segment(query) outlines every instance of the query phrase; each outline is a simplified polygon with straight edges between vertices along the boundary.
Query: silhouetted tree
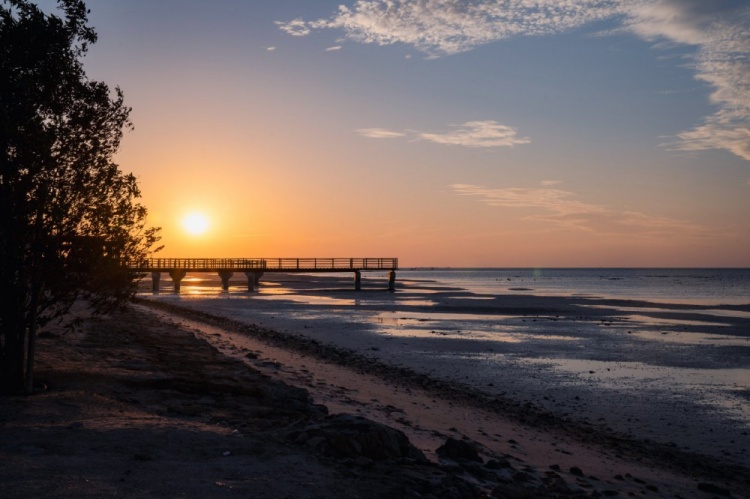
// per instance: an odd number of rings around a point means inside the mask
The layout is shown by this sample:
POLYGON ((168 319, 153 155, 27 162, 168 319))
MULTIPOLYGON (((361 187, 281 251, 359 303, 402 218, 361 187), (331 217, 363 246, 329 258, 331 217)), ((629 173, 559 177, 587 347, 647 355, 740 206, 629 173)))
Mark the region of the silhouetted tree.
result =
POLYGON ((27 0, 0 0, 0 392, 30 392, 33 388, 33 369, 35 338, 39 326, 64 315, 78 298, 85 297, 96 311, 105 311, 122 305, 135 292, 136 276, 124 269, 123 262, 145 259, 158 239, 158 229, 146 227, 146 209, 135 201, 141 196, 134 175, 122 173, 113 161, 125 127, 131 127, 120 88, 112 92, 105 83, 88 80, 81 61, 89 45, 96 41, 96 32, 86 24, 88 11, 82 0, 58 0, 56 13, 46 13, 27 0))

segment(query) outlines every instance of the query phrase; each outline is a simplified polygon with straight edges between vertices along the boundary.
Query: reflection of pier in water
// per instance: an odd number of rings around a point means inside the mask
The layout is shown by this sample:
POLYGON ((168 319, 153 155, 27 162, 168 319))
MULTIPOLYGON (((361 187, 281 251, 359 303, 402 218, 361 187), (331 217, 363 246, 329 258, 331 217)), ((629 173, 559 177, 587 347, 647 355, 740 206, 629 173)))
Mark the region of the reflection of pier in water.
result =
POLYGON ((252 292, 264 273, 316 273, 353 272, 355 290, 361 290, 361 271, 389 271, 388 290, 394 292, 398 258, 392 258, 150 258, 138 264, 132 264, 128 267, 137 272, 147 272, 151 273, 153 291, 158 293, 161 273, 166 272, 172 278, 175 292, 179 292, 181 280, 190 272, 217 272, 222 281, 222 288, 228 291, 230 278, 237 272, 244 272, 247 278, 247 289, 252 292))

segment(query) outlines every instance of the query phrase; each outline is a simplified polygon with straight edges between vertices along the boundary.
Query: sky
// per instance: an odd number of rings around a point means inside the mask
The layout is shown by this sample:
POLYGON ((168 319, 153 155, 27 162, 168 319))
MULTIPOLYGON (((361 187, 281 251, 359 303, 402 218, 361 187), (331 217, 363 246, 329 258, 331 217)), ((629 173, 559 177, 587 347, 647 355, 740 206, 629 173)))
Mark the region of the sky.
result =
POLYGON ((127 0, 89 0, 90 22, 100 37, 84 60, 88 76, 123 89, 135 129, 126 134, 116 159, 122 170, 137 175, 151 224, 162 227, 163 257, 398 257, 401 266, 508 267, 750 267, 750 4, 745 0, 348 0, 127 0), (204 216, 206 229, 190 231, 182 222, 191 213, 204 216))

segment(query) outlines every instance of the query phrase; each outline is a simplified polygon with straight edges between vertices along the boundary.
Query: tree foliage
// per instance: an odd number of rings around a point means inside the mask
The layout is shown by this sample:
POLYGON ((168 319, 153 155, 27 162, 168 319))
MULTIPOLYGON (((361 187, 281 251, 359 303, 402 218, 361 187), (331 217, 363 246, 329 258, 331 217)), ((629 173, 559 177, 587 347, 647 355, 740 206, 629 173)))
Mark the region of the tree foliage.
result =
POLYGON ((84 297, 97 312, 120 306, 134 293, 137 277, 125 269, 123 263, 145 258, 158 240, 158 229, 146 227, 146 209, 136 201, 141 196, 134 175, 121 172, 113 160, 125 129, 132 127, 120 88, 113 91, 104 83, 87 79, 81 60, 98 36, 87 24, 88 10, 82 0, 59 0, 55 13, 45 13, 27 0, 0 0, 0 391, 32 390, 34 340, 38 327, 65 314, 78 298, 84 297))

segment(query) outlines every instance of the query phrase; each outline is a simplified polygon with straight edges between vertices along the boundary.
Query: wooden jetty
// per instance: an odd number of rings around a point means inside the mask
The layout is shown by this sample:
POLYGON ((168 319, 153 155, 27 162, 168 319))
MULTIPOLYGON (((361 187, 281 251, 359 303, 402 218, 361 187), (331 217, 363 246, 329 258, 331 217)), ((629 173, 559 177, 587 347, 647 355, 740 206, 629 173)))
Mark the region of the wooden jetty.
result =
POLYGON ((247 278, 247 290, 253 291, 264 273, 314 273, 353 272, 355 290, 361 290, 361 271, 389 271, 388 290, 394 292, 398 258, 392 258, 152 258, 127 266, 133 271, 151 274, 153 292, 159 292, 161 274, 167 272, 172 279, 175 292, 179 292, 181 280, 190 272, 217 272, 221 280, 223 289, 228 290, 230 278, 237 272, 243 272, 247 278))

